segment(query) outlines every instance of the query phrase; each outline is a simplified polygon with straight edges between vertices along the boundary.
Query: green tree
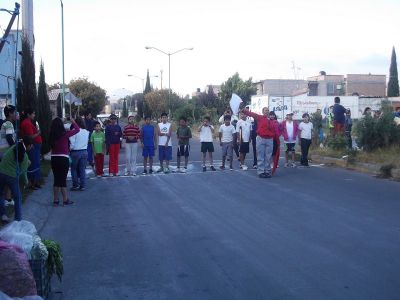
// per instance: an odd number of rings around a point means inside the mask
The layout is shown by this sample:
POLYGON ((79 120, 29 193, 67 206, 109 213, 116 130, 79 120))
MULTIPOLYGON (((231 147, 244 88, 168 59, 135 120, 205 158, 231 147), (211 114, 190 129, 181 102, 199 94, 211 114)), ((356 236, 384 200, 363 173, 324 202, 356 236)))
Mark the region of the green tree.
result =
POLYGON ((387 95, 389 97, 395 97, 399 96, 399 86, 398 75, 397 64, 395 48, 393 46, 392 52, 390 68, 389 80, 388 84, 387 95))
POLYGON ((141 119, 144 115, 144 98, 143 93, 137 93, 132 96, 132 105, 133 107, 136 102, 137 114, 141 119))
POLYGON ((242 99, 245 104, 249 104, 251 100, 251 96, 256 94, 256 88, 252 81, 252 77, 245 81, 241 79, 238 73, 236 73, 225 82, 221 84, 221 89, 220 98, 217 107, 219 113, 222 113, 225 109, 229 107, 229 102, 231 97, 233 93, 237 94, 242 99))
POLYGON ((152 91, 152 88, 150 82, 149 70, 147 70, 146 83, 144 91, 145 96, 148 93, 152 91))
POLYGON ((28 40, 25 36, 22 39, 22 48, 21 71, 21 86, 20 97, 18 100, 18 110, 23 111, 30 108, 37 110, 37 93, 35 77, 35 68, 34 55, 28 40))
POLYGON ((71 92, 76 96, 82 100, 82 105, 83 110, 87 110, 91 111, 92 115, 94 116, 100 113, 103 109, 105 105, 106 101, 106 91, 99 86, 92 82, 91 82, 86 78, 77 78, 79 79, 71 80, 68 86, 71 92))
POLYGON ((42 154, 46 154, 50 151, 49 138, 49 134, 50 126, 52 118, 51 119, 52 114, 50 108, 50 103, 47 91, 47 86, 45 80, 45 75, 43 62, 41 62, 40 67, 40 72, 38 90, 38 96, 37 119, 40 126, 42 139, 42 154))
MULTIPOLYGON (((163 90, 156 90, 149 93, 145 95, 145 104, 144 106, 145 114, 154 117, 159 117, 162 112, 168 112, 168 103, 167 103, 169 95, 169 91, 165 89, 163 90)), ((173 116, 175 111, 180 107, 186 103, 183 99, 181 99, 176 93, 171 93, 170 97, 170 105, 169 107, 173 116)))
POLYGON ((122 117, 128 117, 127 101, 128 100, 124 99, 123 102, 122 117))

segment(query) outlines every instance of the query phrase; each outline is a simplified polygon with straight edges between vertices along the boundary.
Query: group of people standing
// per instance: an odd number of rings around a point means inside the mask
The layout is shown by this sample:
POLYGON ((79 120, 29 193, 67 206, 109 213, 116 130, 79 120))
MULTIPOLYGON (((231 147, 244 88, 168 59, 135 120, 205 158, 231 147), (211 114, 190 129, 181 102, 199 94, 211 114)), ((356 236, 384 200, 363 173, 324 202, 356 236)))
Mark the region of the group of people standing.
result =
POLYGON ((21 120, 15 106, 11 105, 7 105, 4 109, 5 120, 2 122, 0 132, 0 147, 2 154, 0 165, 0 211, 1 221, 5 222, 9 222, 6 212, 6 203, 10 205, 14 204, 15 220, 21 220, 22 216, 21 211, 21 192, 19 186, 20 177, 22 177, 24 185, 33 190, 40 189, 41 185, 40 164, 42 139, 40 133, 40 128, 38 124, 35 120, 35 111, 32 109, 27 109, 22 113, 21 120))

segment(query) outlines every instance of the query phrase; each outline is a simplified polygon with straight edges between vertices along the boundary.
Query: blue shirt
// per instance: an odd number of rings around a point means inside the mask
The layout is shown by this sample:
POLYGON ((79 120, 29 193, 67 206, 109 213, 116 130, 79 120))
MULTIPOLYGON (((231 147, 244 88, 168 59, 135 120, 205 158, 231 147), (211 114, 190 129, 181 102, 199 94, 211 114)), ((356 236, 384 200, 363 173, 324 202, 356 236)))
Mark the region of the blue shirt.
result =
POLYGON ((142 128, 142 139, 144 146, 149 147, 154 147, 154 135, 155 131, 154 126, 145 124, 142 128))
POLYGON ((106 143, 107 145, 114 144, 118 144, 120 143, 120 139, 122 136, 122 132, 121 127, 117 124, 113 125, 107 125, 105 131, 106 143))
POLYGON ((345 108, 341 105, 337 103, 336 103, 333 108, 334 121, 340 124, 344 124, 345 122, 345 108))

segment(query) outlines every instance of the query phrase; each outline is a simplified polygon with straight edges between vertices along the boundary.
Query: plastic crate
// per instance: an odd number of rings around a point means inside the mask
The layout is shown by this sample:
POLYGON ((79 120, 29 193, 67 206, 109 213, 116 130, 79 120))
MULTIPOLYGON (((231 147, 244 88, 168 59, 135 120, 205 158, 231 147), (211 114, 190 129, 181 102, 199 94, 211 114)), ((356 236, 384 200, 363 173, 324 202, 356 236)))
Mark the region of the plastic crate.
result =
POLYGON ((29 261, 31 268, 36 284, 37 290, 37 294, 45 299, 47 299, 50 293, 51 289, 51 278, 49 278, 47 271, 44 260, 29 260, 29 261))

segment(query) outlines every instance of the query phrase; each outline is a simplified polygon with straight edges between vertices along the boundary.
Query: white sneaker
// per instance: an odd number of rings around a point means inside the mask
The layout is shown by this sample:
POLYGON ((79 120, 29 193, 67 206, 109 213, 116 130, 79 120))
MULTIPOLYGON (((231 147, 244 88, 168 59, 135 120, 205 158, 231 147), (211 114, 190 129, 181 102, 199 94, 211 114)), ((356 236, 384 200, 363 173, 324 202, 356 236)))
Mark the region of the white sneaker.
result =
POLYGON ((125 176, 130 176, 131 174, 131 172, 125 172, 125 176))
POLYGON ((241 168, 243 170, 248 170, 248 167, 246 165, 242 165, 241 168))
POLYGON ((284 168, 286 168, 290 167, 290 164, 289 163, 285 163, 284 166, 284 168))
POLYGON ((10 220, 7 215, 2 215, 1 220, 3 222, 10 222, 10 220))
POLYGON ((136 176, 136 172, 132 172, 131 176, 132 174, 132 176, 136 176))
POLYGON ((186 173, 187 171, 187 169, 185 168, 183 168, 179 171, 182 173, 186 173))

